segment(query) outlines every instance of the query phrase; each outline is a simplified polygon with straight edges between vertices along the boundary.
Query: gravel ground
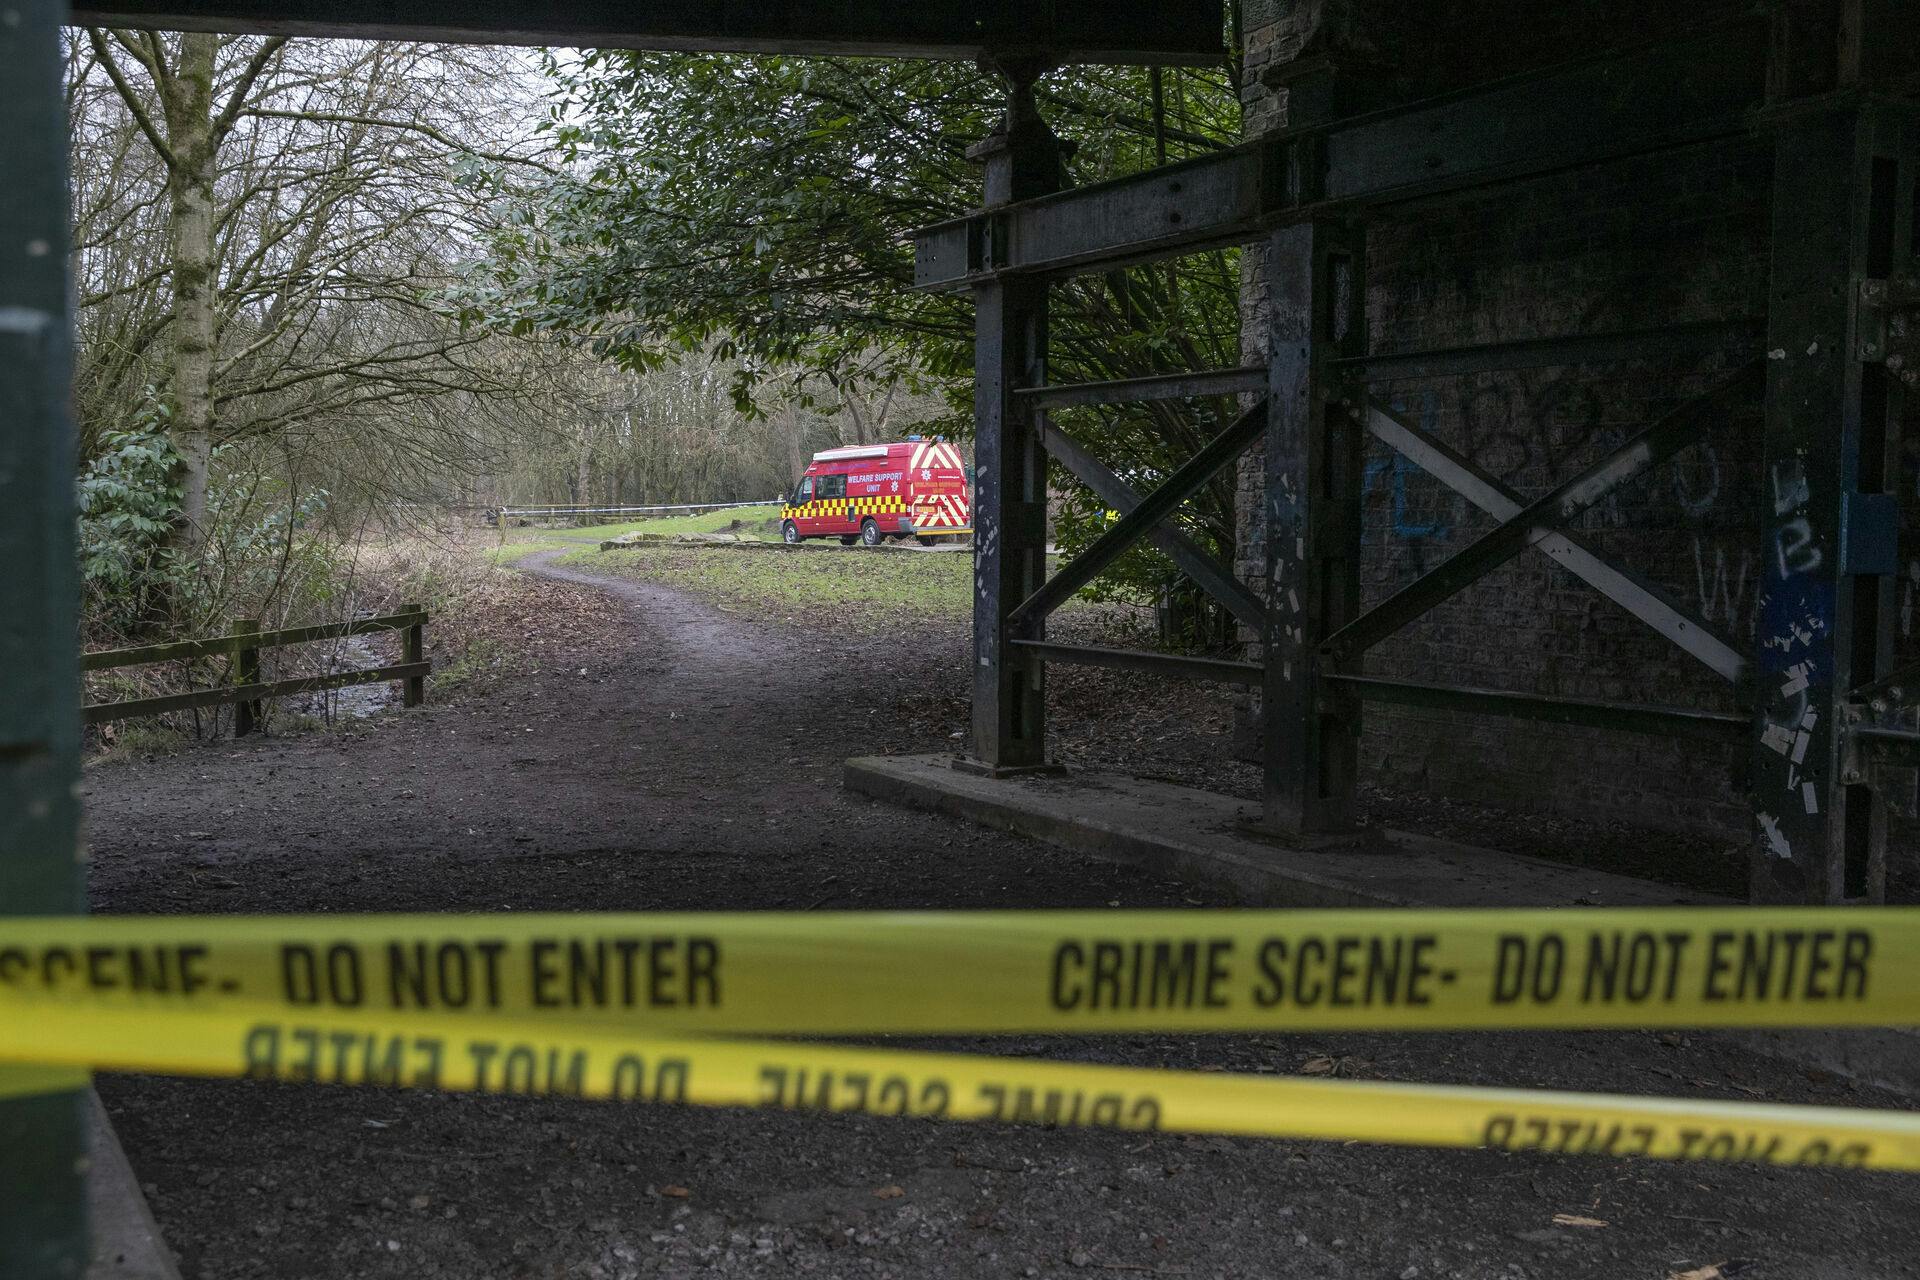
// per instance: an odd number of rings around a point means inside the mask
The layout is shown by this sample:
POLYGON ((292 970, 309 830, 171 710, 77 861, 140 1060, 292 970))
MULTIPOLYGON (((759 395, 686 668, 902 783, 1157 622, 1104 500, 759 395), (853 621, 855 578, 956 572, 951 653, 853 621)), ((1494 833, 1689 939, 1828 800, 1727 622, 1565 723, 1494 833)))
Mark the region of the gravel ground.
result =
MULTIPOLYGON (((1827 1278, 1920 1274, 1920 1181, 1897 1176, 1001 1127, 122 1077, 103 1077, 99 1089, 188 1277, 1018 1277, 1108 1274, 1257 1277, 1651 1277, 1827 1278), (1554 1226, 1556 1213, 1605 1221, 1605 1227, 1554 1226)), ((662 588, 536 563, 568 626, 528 630, 533 661, 450 702, 378 717, 341 734, 219 743, 89 771, 93 906, 102 912, 1063 907, 1225 905, 1174 881, 842 793, 839 761, 878 749, 938 750, 964 722, 957 695, 958 634, 906 652, 867 636, 775 625, 662 588)), ((1291 1073, 1322 1057, 1344 1075, 1862 1105, 1898 1105, 1867 1090, 1681 1034, 1534 1034, 1003 1039, 944 1046, 1134 1064, 1291 1073)), ((1153 742, 1172 776, 1232 788, 1247 779, 1222 763, 1228 719, 1224 698, 1108 682, 1104 672, 1065 672, 1053 685, 1063 755, 1101 763, 1153 742)))

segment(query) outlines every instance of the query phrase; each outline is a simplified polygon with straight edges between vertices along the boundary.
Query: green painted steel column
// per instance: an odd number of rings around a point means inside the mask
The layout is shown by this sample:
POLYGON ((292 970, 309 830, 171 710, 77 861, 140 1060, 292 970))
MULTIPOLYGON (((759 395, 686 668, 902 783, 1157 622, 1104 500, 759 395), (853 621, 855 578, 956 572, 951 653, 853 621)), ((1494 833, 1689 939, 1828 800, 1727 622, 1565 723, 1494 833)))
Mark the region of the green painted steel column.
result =
POLYGON ((1862 713, 1854 692, 1890 674, 1897 628, 1898 500, 1913 477, 1901 477, 1907 391, 1887 365, 1889 279, 1911 277, 1916 259, 1914 194, 1920 175, 1920 115, 1905 106, 1844 103, 1827 110, 1801 112, 1776 134, 1766 416, 1765 524, 1756 641, 1757 705, 1752 773, 1755 828, 1749 889, 1756 903, 1821 904, 1886 900, 1887 801, 1847 749, 1847 730, 1862 713))
POLYGON ((1269 371, 1263 488, 1267 609, 1262 697, 1264 775, 1262 829, 1287 838, 1348 836, 1354 831, 1361 702, 1351 690, 1322 681, 1322 675, 1360 673, 1360 656, 1323 653, 1322 642, 1360 614, 1360 505, 1364 430, 1357 414, 1340 405, 1345 392, 1328 368, 1333 357, 1365 352, 1363 241, 1358 232, 1334 223, 1312 222, 1275 230, 1268 239, 1269 371))
MULTIPOLYGON (((1018 277, 995 279, 976 287, 974 565, 972 761, 969 766, 997 773, 1045 768, 1044 660, 1009 646, 1009 615, 1046 580, 1046 460, 1032 409, 1013 394, 1020 388, 1046 382, 1048 281, 1018 277)), ((1008 114, 1001 127, 968 154, 986 165, 986 208, 1051 194, 1063 184, 1062 147, 1036 109, 1031 89, 1040 66, 1004 68, 1011 85, 1008 114)), ((1008 246, 981 245, 984 263, 996 263, 1008 246)), ((1040 638, 1044 629, 1035 629, 1027 638, 1040 638)))
MULTIPOLYGON (((8 134, 0 152, 0 560, 7 568, 0 576, 0 915, 76 913, 83 908, 77 796, 79 737, 76 644, 72 434, 68 411, 70 357, 66 144, 59 33, 68 6, 48 0, 0 0, 0 117, 8 134)), ((83 1168, 83 1093, 69 1091, 0 1100, 0 1276, 18 1280, 80 1276, 87 1258, 83 1168)), ((8 1078, 0 1074, 0 1099, 8 1092, 8 1078)))

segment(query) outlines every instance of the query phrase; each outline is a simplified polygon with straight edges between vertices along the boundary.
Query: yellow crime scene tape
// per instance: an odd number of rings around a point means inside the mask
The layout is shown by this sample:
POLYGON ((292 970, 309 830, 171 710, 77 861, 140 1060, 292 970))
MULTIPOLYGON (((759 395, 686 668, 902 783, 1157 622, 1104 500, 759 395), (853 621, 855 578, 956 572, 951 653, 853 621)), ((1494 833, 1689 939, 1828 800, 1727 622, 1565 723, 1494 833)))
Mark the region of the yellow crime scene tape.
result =
POLYGON ((63 1008, 47 1009, 24 1041, 11 1036, 0 1047, 0 1060, 104 1069, 313 1083, 360 1085, 1009 1123, 1604 1155, 1920 1170, 1920 1115, 1861 1110, 1180 1071, 794 1043, 643 1037, 547 1020, 453 1015, 427 1019, 346 1015, 260 1021, 237 1015, 63 1008))
POLYGON ((1049 1033, 1920 1024, 1920 910, 1725 909, 1687 910, 1066 912, 30 918, 0 920, 0 1096, 71 1086, 89 1069, 1273 1137, 1920 1170, 1920 1115, 1896 1112, 1185 1072, 724 1038, 755 1034, 1049 1033))
POLYGON ((608 1019, 655 1034, 812 1034, 1717 1027, 1920 1025, 1920 909, 1661 909, 1585 910, 759 913, 0 918, 0 1017, 60 1004, 191 1010, 342 1010, 608 1019))

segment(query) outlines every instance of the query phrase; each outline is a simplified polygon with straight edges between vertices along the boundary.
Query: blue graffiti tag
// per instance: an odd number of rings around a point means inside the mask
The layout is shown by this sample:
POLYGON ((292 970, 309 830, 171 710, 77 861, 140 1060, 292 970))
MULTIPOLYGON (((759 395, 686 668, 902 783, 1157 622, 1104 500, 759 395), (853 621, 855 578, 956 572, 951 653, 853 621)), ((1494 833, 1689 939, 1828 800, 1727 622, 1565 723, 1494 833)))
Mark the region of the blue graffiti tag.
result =
MULTIPOLYGON (((1417 539, 1447 537, 1452 527, 1443 516, 1436 516, 1430 523, 1413 519, 1408 498, 1408 477, 1424 474, 1418 466, 1397 451, 1391 451, 1387 459, 1367 462, 1363 470, 1363 494, 1371 494, 1382 476, 1390 477, 1391 535, 1396 538, 1417 539)), ((1420 428, 1429 435, 1436 434, 1438 415, 1438 398, 1430 391, 1422 396, 1420 428)), ((1403 415, 1409 412, 1403 402, 1396 401, 1390 406, 1394 412, 1403 415)))

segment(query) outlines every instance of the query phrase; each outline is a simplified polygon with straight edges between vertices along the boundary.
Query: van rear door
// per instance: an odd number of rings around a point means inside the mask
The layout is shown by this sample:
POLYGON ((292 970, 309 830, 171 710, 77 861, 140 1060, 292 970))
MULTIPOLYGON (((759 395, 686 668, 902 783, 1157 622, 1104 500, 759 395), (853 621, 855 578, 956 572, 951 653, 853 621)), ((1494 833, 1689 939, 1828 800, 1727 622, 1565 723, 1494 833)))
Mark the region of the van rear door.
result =
POLYGON ((970 494, 962 458, 957 445, 936 441, 917 444, 911 462, 914 526, 928 533, 962 531, 970 527, 970 494))

